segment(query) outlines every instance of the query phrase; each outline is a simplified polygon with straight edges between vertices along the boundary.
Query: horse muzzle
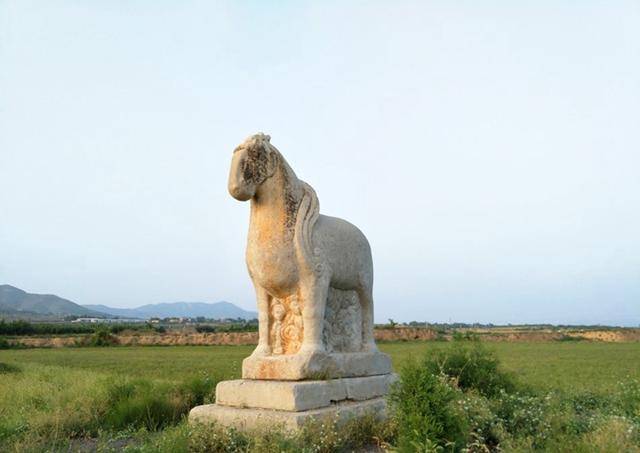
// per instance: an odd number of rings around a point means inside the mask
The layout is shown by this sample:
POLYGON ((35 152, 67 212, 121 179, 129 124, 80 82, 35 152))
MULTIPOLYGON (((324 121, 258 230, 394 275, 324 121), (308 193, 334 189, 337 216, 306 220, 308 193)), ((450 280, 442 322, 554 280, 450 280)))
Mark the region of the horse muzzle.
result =
POLYGON ((240 201, 246 201, 252 198, 254 195, 255 190, 251 188, 241 186, 229 185, 229 192, 232 197, 240 201))

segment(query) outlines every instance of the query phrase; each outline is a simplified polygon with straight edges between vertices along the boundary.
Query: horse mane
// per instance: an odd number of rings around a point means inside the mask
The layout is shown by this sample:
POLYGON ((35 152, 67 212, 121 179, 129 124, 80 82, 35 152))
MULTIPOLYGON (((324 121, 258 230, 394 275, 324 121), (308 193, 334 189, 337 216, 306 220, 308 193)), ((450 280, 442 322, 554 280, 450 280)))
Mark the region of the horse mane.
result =
POLYGON ((290 205, 292 209, 296 209, 295 216, 295 224, 293 224, 294 240, 295 249, 299 264, 304 265, 307 271, 312 272, 319 270, 317 262, 319 251, 314 248, 313 241, 313 232, 315 224, 319 216, 319 201, 315 190, 307 183, 297 177, 282 155, 277 148, 270 143, 268 139, 262 142, 278 155, 279 164, 287 180, 285 184, 285 205, 290 205), (303 193, 299 200, 296 199, 295 192, 303 193), (299 191, 295 190, 298 187, 299 191))
POLYGON ((315 191, 310 185, 303 181, 299 180, 303 190, 303 195, 297 212, 294 237, 296 252, 299 262, 305 264, 308 271, 313 272, 319 269, 316 262, 319 251, 314 248, 312 240, 313 230, 315 224, 319 216, 319 201, 315 191))
MULTIPOLYGON (((297 260, 300 266, 308 272, 321 272, 321 265, 318 259, 320 251, 313 246, 313 229, 320 214, 320 204, 315 191, 310 185, 298 178, 278 149, 270 143, 270 136, 260 133, 248 137, 234 152, 246 148, 252 149, 259 148, 264 148, 277 155, 277 162, 284 179, 284 207, 286 214, 285 228, 293 230, 293 242, 297 260)), ((270 178, 273 174, 266 176, 270 178)))

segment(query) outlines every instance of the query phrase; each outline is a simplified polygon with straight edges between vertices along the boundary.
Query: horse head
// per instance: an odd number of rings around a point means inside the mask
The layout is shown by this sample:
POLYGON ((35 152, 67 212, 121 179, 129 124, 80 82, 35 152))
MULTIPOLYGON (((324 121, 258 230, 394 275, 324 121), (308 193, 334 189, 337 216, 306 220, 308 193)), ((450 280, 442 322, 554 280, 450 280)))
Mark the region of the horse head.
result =
POLYGON ((263 182, 274 174, 277 164, 277 155, 275 149, 270 144, 270 136, 260 133, 249 137, 234 150, 231 166, 228 184, 229 193, 236 199, 242 201, 246 201, 254 197, 258 189, 263 182))

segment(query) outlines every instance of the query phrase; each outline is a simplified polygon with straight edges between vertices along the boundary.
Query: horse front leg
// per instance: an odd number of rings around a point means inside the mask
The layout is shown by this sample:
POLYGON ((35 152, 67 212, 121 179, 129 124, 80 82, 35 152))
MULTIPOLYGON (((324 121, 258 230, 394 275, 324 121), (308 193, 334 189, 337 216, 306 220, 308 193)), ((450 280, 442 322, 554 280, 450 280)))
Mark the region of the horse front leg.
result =
POLYGON ((271 354, 271 348, 269 340, 269 313, 271 298, 270 294, 262 287, 258 284, 254 282, 256 294, 258 313, 258 320, 259 324, 258 329, 259 338, 257 347, 252 354, 254 356, 262 356, 271 354))
POLYGON ((302 297, 303 339, 299 353, 304 354, 311 354, 325 351, 322 335, 323 335, 324 319, 329 286, 329 278, 326 276, 315 276, 300 282, 300 293, 302 297))

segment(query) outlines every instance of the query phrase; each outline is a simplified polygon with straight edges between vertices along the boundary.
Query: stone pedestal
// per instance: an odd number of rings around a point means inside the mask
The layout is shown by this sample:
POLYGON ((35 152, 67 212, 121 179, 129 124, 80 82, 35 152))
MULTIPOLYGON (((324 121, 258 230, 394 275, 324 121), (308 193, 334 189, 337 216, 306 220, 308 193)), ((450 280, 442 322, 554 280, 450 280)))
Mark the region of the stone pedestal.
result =
POLYGON ((216 404, 200 406, 193 409, 188 417, 191 422, 209 423, 213 422, 242 429, 251 430, 266 424, 271 427, 279 425, 286 429, 296 429, 309 421, 327 417, 338 422, 370 412, 381 418, 386 414, 386 396, 393 378, 390 356, 376 350, 365 350, 362 340, 360 305, 355 292, 331 289, 328 296, 323 332, 323 352, 304 354, 299 351, 302 338, 303 326, 297 299, 293 297, 283 300, 274 299, 275 317, 270 314, 269 343, 273 352, 267 355, 255 353, 243 360, 242 379, 220 382, 216 388, 216 404))
POLYGON ((389 374, 392 370, 390 357, 386 354, 376 351, 375 352, 319 353, 308 355, 299 354, 287 355, 250 356, 243 360, 242 377, 246 379, 281 380, 313 380, 368 376, 389 374))
POLYGON ((192 409, 189 415, 189 422, 208 424, 213 422, 238 429, 250 431, 263 428, 281 428, 288 431, 293 431, 300 428, 307 423, 311 421, 324 419, 335 420, 340 423, 352 418, 372 413, 381 418, 386 417, 386 400, 382 397, 356 402, 346 401, 322 408, 303 411, 282 411, 270 409, 248 408, 240 408, 215 404, 199 406, 192 409))
POLYGON ((191 422, 206 423, 214 422, 244 430, 250 430, 266 426, 273 427, 278 425, 287 430, 297 429, 309 421, 327 418, 339 422, 368 413, 372 413, 381 418, 386 415, 386 402, 384 397, 396 375, 386 374, 374 376, 325 380, 299 381, 254 380, 246 379, 219 382, 216 390, 216 404, 199 406, 191 410, 189 417, 191 422))

